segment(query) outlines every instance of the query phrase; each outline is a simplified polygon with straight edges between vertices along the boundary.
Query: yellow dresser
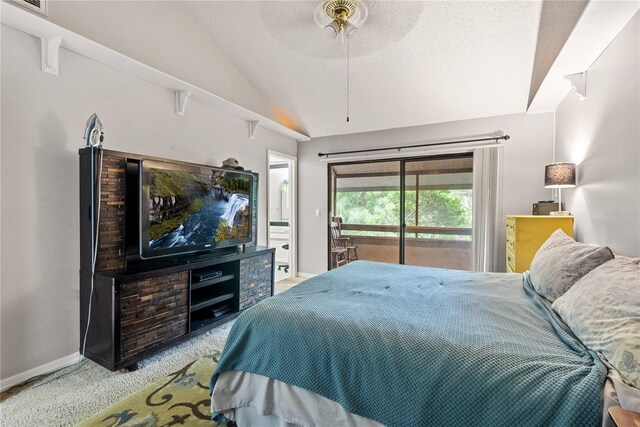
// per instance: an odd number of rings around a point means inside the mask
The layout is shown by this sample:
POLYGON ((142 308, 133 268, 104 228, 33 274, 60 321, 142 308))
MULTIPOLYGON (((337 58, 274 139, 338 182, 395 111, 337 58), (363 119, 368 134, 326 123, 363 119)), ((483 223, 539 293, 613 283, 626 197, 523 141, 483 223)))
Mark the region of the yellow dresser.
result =
POLYGON ((508 215, 506 223, 507 228, 506 233, 506 268, 507 272, 523 272, 528 270, 535 254, 540 247, 554 231, 560 228, 568 235, 573 237, 573 224, 574 220, 573 216, 552 216, 530 215, 508 215))

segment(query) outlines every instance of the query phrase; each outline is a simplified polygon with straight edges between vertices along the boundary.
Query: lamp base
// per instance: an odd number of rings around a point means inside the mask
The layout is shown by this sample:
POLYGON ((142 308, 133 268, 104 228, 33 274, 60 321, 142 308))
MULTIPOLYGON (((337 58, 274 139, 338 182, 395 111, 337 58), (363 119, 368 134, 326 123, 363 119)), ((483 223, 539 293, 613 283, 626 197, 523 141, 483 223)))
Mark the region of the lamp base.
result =
POLYGON ((571 213, 568 211, 552 211, 548 214, 550 214, 550 216, 571 216, 571 213))

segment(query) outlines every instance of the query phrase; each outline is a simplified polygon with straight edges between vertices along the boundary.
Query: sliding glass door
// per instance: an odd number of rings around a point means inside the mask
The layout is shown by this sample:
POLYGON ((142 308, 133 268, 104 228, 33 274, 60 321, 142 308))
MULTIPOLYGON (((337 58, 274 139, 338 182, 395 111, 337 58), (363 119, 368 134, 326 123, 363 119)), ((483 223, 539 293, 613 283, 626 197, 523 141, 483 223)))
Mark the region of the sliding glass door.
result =
POLYGON ((358 259, 414 265, 470 270, 473 266, 472 249, 472 207, 473 193, 472 178, 473 156, 469 153, 461 155, 371 162, 355 162, 329 165, 329 202, 332 220, 329 226, 330 246, 329 250, 330 268, 358 259), (340 247, 350 246, 345 262, 340 262, 340 247))
POLYGON ((473 270, 472 243, 472 203, 473 199, 472 176, 473 157, 469 155, 464 157, 448 158, 436 158, 406 161, 404 165, 404 257, 404 264, 465 270, 473 270))
POLYGON ((357 246, 356 250, 350 249, 348 255, 349 261, 355 258, 390 263, 398 263, 400 246, 400 189, 401 185, 400 174, 400 161, 387 161, 383 162, 367 162, 331 165, 330 170, 332 194, 331 207, 331 216, 334 228, 329 235, 330 251, 330 262, 335 267, 341 246, 357 246), (334 230, 337 224, 339 233, 334 230), (338 240, 335 235, 339 234, 338 240))

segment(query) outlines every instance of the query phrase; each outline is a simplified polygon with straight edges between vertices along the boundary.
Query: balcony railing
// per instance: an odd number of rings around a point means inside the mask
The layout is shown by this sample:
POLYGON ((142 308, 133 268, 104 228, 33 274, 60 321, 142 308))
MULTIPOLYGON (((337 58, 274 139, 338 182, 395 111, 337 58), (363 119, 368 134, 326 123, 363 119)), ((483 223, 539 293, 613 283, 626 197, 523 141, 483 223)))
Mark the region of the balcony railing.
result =
MULTIPOLYGON (((404 233, 411 234, 447 235, 468 236, 472 235, 472 228, 450 227, 415 226, 407 226, 404 233)), ((341 224, 341 231, 348 231, 391 232, 396 233, 400 233, 400 226, 388 225, 345 224, 341 224)))
MULTIPOLYGON (((472 236, 472 228, 447 227, 408 226, 405 229, 405 263, 411 265, 467 270, 471 270, 473 266, 471 234, 472 236)), ((358 246, 358 254, 360 259, 392 263, 399 263, 399 240, 400 226, 393 225, 341 224, 342 236, 351 238, 350 243, 358 246)))

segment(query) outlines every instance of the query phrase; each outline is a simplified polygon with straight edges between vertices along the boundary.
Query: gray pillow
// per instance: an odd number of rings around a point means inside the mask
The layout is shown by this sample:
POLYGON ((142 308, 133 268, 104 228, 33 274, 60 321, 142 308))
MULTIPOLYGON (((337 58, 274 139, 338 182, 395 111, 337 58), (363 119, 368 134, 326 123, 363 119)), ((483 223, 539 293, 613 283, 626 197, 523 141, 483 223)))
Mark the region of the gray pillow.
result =
POLYGON ((613 259, 614 255, 608 247, 591 245, 577 242, 558 228, 540 248, 533 258, 530 269, 530 279, 535 290, 542 296, 552 302, 563 294, 582 277, 592 270, 604 263, 613 259))
POLYGON ((553 303, 552 307, 583 343, 593 351, 600 352, 615 369, 619 371, 622 378, 627 384, 640 388, 640 266, 626 258, 619 258, 603 264, 586 275, 562 296, 553 303))

